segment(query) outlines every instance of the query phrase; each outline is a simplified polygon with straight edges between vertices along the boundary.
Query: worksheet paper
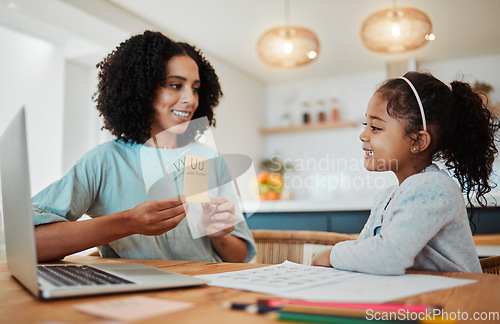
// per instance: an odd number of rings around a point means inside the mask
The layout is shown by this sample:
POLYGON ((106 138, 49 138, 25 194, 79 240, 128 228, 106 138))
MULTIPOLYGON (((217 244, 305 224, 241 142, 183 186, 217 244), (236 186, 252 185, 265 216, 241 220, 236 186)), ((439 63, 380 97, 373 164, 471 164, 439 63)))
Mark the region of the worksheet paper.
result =
POLYGON ((409 274, 394 276, 371 275, 323 267, 309 266, 286 261, 284 263, 261 268, 207 275, 196 276, 210 281, 209 285, 265 293, 286 298, 321 301, 358 302, 381 303, 422 293, 465 285, 475 282, 475 280, 459 279, 438 276, 409 274))

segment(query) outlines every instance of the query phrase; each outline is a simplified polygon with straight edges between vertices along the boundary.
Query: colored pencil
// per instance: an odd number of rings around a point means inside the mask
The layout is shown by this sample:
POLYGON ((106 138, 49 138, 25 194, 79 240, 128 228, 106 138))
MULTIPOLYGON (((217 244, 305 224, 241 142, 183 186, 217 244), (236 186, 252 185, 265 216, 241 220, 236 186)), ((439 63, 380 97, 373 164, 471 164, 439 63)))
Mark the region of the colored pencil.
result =
MULTIPOLYGON (((276 318, 280 321, 287 321, 311 323, 323 323, 346 324, 365 324, 374 322, 362 317, 354 317, 338 316, 319 314, 304 313, 288 312, 281 311, 276 313, 276 318)), ((384 321, 384 324, 395 324, 414 323, 418 323, 418 321, 402 321, 399 320, 395 321, 384 321)))
POLYGON ((346 316, 357 317, 366 317, 367 315, 366 309, 357 309, 341 308, 321 307, 309 306, 289 305, 285 305, 281 307, 281 311, 304 313, 318 314, 329 315, 346 316))
POLYGON ((384 303, 380 304, 360 303, 330 302, 323 302, 299 300, 277 299, 260 299, 257 304, 263 304, 274 307, 289 305, 300 306, 317 307, 341 309, 348 309, 367 310, 369 309, 378 312, 395 312, 402 311, 416 313, 428 312, 437 308, 436 306, 417 304, 402 304, 384 303))

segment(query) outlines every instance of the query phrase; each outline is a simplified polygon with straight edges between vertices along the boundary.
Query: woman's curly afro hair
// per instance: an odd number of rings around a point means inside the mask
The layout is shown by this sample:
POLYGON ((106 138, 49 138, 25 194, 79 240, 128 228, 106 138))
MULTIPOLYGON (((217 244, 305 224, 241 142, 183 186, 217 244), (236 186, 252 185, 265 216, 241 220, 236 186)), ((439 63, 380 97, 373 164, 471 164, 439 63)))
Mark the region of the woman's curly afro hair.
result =
MULTIPOLYGON (((151 125, 154 119, 155 111, 151 104, 154 97, 155 89, 159 86, 166 86, 167 63, 172 57, 180 55, 187 55, 193 59, 198 66, 201 84, 199 91, 199 104, 192 119, 207 117, 209 126, 215 126, 215 120, 213 110, 218 104, 222 93, 218 78, 211 64, 205 59, 200 51, 187 43, 175 42, 159 32, 146 31, 142 34, 133 36, 122 43, 101 62, 96 66, 99 70, 99 80, 98 89, 93 98, 97 104, 97 108, 104 119, 104 127, 120 140, 142 144, 151 137, 151 125)), ((183 135, 184 141, 191 141, 206 130, 189 127, 183 135)))

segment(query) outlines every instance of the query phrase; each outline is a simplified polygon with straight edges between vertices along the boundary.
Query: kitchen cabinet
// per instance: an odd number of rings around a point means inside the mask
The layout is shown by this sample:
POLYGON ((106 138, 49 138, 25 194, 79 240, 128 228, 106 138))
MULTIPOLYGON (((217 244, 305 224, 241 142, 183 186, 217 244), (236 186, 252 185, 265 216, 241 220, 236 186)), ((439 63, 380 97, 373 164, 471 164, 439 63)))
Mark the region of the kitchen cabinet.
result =
MULTIPOLYGON (((308 230, 325 231, 343 233, 359 233, 362 229, 369 216, 370 210, 357 210, 355 211, 301 211, 293 212, 289 211, 285 212, 257 212, 246 219, 248 226, 252 229, 302 230, 308 230)), ((475 210, 474 222, 476 226, 476 234, 496 234, 500 233, 500 208, 494 207, 489 207, 482 211, 478 220, 477 215, 479 209, 475 210)))
POLYGON ((267 229, 290 230, 306 230, 325 231, 343 233, 359 233, 363 227, 369 215, 369 211, 347 211, 343 212, 286 212, 264 213, 257 213, 246 219, 250 229, 267 229))

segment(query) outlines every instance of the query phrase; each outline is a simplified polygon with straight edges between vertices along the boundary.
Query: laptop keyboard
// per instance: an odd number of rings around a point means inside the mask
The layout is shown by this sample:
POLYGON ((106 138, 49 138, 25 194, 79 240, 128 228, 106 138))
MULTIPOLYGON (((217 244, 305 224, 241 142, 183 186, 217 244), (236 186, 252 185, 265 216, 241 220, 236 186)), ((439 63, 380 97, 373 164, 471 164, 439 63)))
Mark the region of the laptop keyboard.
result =
POLYGON ((54 285, 59 287, 68 286, 83 286, 98 285, 121 284, 131 284, 132 282, 101 270, 87 265, 78 265, 44 266, 38 265, 38 272, 39 276, 54 285))

